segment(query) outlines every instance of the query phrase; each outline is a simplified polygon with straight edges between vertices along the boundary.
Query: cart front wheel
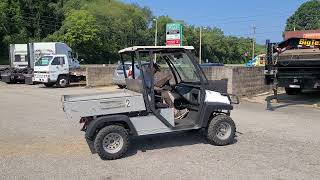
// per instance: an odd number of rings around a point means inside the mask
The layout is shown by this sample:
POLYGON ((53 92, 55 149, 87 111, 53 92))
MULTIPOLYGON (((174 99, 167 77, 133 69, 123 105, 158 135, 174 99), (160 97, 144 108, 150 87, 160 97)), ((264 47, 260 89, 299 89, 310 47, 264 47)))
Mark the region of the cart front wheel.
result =
POLYGON ((220 146, 231 144, 234 141, 236 129, 234 121, 228 116, 224 114, 222 114, 214 117, 210 122, 207 129, 207 133, 206 133, 208 141, 212 144, 220 146))

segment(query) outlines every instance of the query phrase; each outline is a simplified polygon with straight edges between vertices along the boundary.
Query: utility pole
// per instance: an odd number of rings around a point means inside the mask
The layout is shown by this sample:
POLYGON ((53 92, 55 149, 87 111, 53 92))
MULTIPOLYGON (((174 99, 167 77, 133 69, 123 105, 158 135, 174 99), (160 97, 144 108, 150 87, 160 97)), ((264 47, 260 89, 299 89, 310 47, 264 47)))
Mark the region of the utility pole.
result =
POLYGON ((199 64, 201 64, 202 59, 201 61, 202 51, 202 46, 201 48, 202 44, 202 27, 200 27, 200 32, 199 37, 200 35, 200 39, 199 42, 200 40, 199 49, 199 64))
POLYGON ((156 31, 158 31, 158 27, 156 26, 158 26, 157 19, 153 19, 155 22, 155 38, 154 43, 155 41, 155 46, 157 46, 157 36, 158 32, 156 31))
POLYGON ((255 57, 255 46, 256 36, 255 38, 256 34, 256 27, 254 24, 253 29, 253 40, 252 44, 253 42, 252 47, 252 61, 255 57))
MULTIPOLYGON (((155 20, 155 41, 154 39, 155 43, 155 46, 157 46, 157 39, 158 29, 157 25, 158 27, 157 19, 153 19, 154 22, 155 20)), ((154 62, 156 62, 156 58, 157 58, 155 53, 154 56, 154 62)))

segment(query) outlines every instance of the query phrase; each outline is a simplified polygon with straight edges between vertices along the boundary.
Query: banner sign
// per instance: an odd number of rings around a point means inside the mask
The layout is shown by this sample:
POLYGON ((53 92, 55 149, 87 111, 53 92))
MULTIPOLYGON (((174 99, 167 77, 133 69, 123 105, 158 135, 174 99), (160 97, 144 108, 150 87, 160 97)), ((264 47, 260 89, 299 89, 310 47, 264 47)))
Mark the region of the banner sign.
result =
POLYGON ((171 23, 166 25, 166 45, 169 46, 182 46, 182 34, 183 28, 182 24, 176 23, 171 23))

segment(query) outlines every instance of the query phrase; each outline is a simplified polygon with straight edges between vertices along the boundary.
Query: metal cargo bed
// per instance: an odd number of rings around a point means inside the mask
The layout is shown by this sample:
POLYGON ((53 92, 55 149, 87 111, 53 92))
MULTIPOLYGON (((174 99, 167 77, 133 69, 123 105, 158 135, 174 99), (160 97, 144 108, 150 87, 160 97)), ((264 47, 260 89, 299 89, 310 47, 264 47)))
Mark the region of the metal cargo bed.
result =
POLYGON ((119 91, 114 92, 98 93, 90 94, 68 95, 63 95, 62 98, 63 109, 66 114, 68 119, 78 120, 82 117, 94 116, 116 114, 122 113, 143 111, 147 109, 146 108, 144 102, 143 95, 126 89, 119 91))

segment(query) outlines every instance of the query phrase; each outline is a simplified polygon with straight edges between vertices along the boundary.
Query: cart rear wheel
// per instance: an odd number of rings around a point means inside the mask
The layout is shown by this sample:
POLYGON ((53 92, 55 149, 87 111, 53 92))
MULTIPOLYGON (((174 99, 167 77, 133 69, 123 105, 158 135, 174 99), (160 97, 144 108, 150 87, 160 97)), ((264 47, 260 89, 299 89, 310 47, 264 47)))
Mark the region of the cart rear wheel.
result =
POLYGON ((214 117, 210 122, 207 129, 207 137, 208 141, 212 144, 221 146, 231 144, 234 140, 236 129, 234 121, 228 116, 224 114, 222 114, 214 117))
POLYGON ((129 141, 129 137, 128 133, 125 128, 122 127, 117 125, 109 125, 111 126, 107 126, 99 131, 95 139, 94 144, 95 149, 101 159, 111 160, 121 158, 126 152, 128 148, 129 141))

